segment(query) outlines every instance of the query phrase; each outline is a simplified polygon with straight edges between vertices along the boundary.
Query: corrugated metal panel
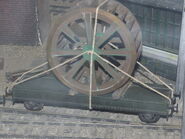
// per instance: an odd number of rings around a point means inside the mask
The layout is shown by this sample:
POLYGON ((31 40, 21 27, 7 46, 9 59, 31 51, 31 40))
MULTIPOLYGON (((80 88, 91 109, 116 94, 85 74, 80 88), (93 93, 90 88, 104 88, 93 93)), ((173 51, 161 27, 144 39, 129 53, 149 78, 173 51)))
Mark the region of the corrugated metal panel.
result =
POLYGON ((140 4, 150 6, 156 7, 169 9, 177 11, 182 11, 183 9, 183 0, 119 0, 117 1, 124 2, 131 2, 140 4))
POLYGON ((34 0, 0 0, 0 44, 2 45, 6 44, 19 45, 37 45, 38 40, 37 31, 37 24, 35 8, 36 1, 34 0))
POLYGON ((178 54, 180 39, 181 22, 182 18, 182 12, 158 8, 149 6, 143 5, 127 2, 123 2, 135 15, 139 22, 142 29, 143 37, 143 43, 144 45, 162 50, 173 53, 178 54))

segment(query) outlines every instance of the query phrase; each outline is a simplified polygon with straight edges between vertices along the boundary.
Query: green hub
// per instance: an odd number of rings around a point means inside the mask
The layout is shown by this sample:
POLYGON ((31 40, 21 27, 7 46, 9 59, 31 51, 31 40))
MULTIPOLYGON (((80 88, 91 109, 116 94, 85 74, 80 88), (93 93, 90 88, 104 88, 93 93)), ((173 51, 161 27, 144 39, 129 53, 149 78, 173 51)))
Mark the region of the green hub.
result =
MULTIPOLYGON (((92 51, 92 46, 90 45, 85 45, 83 49, 83 53, 84 52, 92 51)), ((89 61, 91 60, 91 54, 87 53, 83 55, 83 58, 89 61)), ((96 48, 94 48, 94 52, 97 52, 95 53, 100 54, 100 51, 102 51, 96 48)), ((96 60, 97 58, 97 57, 94 53, 93 55, 93 60, 96 60)))

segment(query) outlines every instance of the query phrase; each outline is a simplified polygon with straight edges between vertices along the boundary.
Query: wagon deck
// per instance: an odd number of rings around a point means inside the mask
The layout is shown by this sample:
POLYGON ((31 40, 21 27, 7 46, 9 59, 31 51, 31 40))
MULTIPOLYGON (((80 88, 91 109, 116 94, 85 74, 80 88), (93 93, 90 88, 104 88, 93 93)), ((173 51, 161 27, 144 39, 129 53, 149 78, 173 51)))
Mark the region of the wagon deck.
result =
MULTIPOLYGON (((15 86, 12 91, 13 101, 14 103, 21 102, 30 101, 45 104, 43 105, 54 106, 83 109, 88 109, 88 95, 83 94, 79 93, 72 95, 69 94, 70 89, 61 83, 51 74, 45 76, 34 79, 19 85, 15 86)), ((128 113, 138 114, 143 113, 153 113, 158 114, 166 117, 170 116, 171 112, 171 105, 166 99, 155 93, 143 87, 136 84, 132 84, 126 92, 118 99, 113 98, 111 93, 105 95, 97 96, 92 96, 92 106, 93 110, 107 111, 111 112, 128 113)), ((168 90, 164 86, 151 84, 152 87, 162 92, 166 95, 168 95, 168 90)))

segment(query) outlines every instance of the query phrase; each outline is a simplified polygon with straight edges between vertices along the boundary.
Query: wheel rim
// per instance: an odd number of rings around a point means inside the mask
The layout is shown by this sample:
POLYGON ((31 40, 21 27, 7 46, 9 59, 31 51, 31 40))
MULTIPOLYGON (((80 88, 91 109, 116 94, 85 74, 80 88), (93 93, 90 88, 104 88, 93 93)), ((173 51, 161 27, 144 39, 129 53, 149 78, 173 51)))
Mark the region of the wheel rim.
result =
MULTIPOLYGON (((63 18, 59 19, 53 28, 52 32, 49 37, 48 42, 48 57, 49 65, 53 67, 81 53, 93 50, 92 49, 92 38, 95 14, 96 9, 90 8, 75 10, 72 12, 67 14, 63 18)), ((130 74, 132 73, 136 60, 136 54, 135 45, 128 30, 121 20, 114 16, 104 11, 100 10, 98 18, 98 30, 96 36, 95 52, 126 72, 130 74)), ((90 55, 84 53, 84 55, 68 64, 64 66, 54 70, 54 73, 59 80, 69 87, 74 89, 82 93, 89 94, 89 67, 90 55)), ((108 64, 104 62, 94 54, 93 63, 93 95, 97 95, 102 94, 109 93, 115 90, 123 85, 128 79, 127 77, 117 71, 112 67, 108 64)))

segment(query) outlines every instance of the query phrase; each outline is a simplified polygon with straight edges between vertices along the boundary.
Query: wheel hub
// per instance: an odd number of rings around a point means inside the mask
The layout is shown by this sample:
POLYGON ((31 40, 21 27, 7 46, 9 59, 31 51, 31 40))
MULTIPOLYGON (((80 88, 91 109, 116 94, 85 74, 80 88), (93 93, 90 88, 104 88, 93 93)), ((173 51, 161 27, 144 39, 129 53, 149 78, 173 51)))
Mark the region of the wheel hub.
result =
MULTIPOLYGON (((93 52, 93 50, 91 49, 93 49, 91 45, 87 45, 83 47, 83 52, 88 52, 84 54, 83 57, 85 60, 90 61, 91 59, 91 55, 93 52)), ((101 53, 100 49, 94 48, 94 52, 100 55, 101 53)), ((93 54, 93 60, 92 58, 93 61, 97 60, 97 55, 93 54)))

